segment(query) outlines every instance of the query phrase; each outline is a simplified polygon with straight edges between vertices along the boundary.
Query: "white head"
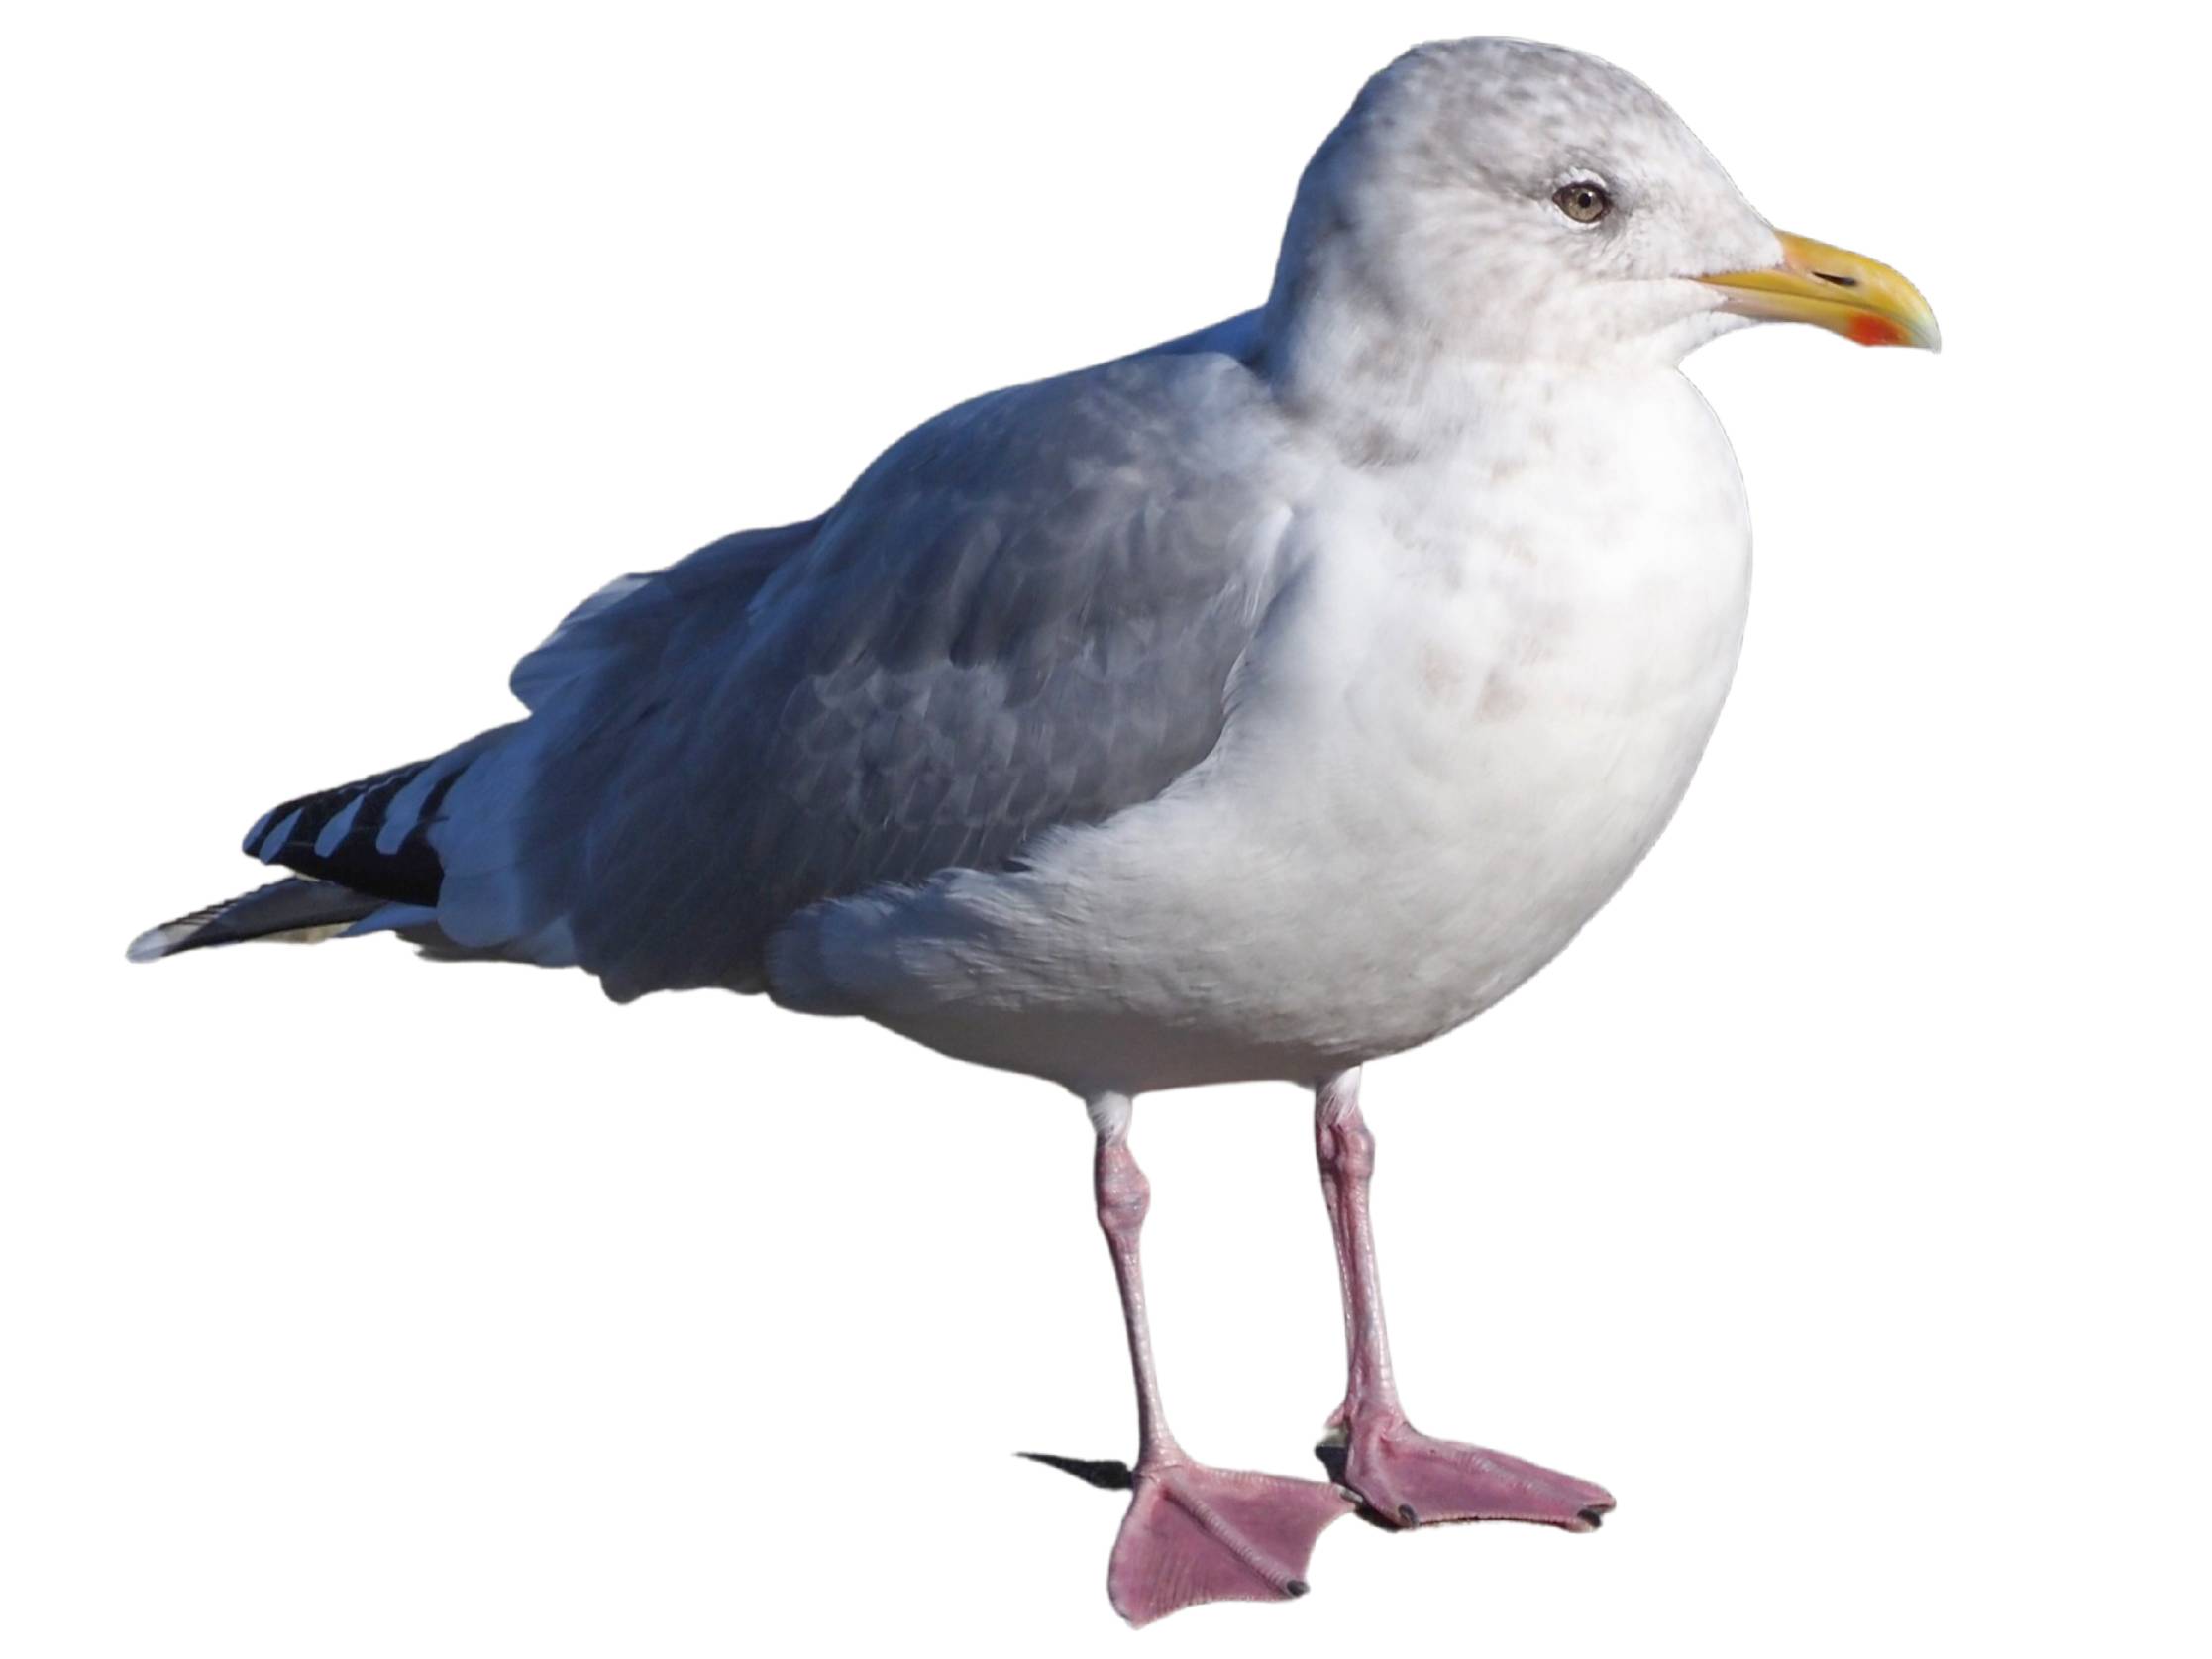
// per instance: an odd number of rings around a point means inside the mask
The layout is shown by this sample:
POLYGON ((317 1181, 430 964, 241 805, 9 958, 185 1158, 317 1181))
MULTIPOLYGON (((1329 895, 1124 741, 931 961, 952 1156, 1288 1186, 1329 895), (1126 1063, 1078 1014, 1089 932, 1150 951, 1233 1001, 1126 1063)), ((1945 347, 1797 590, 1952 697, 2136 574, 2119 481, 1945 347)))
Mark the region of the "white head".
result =
POLYGON ((1564 49, 1512 40, 1478 39, 1417 47, 1372 79, 1306 169, 1291 217, 1268 309, 1269 357, 1297 378, 1345 370, 1349 354, 1381 354, 1410 371, 1420 360, 1569 369, 1620 362, 1672 363, 1697 345, 1757 315, 1820 321, 1873 344, 1872 324, 1846 327, 1852 315, 1886 320, 1882 343, 1934 344, 1933 319, 1908 283, 1876 263, 1774 231, 1674 112, 1641 82, 1598 58, 1564 49))

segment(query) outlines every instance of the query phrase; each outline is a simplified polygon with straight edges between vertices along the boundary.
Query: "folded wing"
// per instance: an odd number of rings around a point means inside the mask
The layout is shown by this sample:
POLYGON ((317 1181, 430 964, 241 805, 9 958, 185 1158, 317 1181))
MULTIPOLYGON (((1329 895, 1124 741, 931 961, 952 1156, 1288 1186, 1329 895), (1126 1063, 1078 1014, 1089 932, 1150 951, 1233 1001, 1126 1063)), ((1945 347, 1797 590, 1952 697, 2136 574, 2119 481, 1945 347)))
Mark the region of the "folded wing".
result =
POLYGON ((892 447, 823 519, 725 539, 657 576, 624 578, 579 610, 514 675, 532 715, 459 776, 429 836, 443 867, 437 924, 460 947, 585 966, 617 999, 684 985, 763 989, 766 943, 787 918, 813 902, 958 868, 1006 868, 1047 828, 1097 822, 1164 791, 1214 748, 1229 715, 1233 674, 1280 583, 1296 464, 1262 385, 1228 354, 1184 348, 994 394, 944 414, 892 447))

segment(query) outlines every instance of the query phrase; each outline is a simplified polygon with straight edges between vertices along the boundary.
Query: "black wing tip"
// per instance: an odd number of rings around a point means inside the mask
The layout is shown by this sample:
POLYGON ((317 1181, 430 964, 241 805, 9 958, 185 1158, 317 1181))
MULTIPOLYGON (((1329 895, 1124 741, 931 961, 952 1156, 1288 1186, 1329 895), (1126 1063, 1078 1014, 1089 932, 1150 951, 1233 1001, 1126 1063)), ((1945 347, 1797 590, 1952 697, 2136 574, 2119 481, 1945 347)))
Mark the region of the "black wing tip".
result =
POLYGON ((138 935, 126 949, 127 960, 136 964, 157 961, 187 951, 273 936, 321 937, 321 931, 358 922, 382 906, 384 900, 350 889, 341 884, 303 877, 290 877, 160 924, 138 935))
POLYGON ((176 922, 165 923, 141 933, 133 939, 127 947, 126 958, 130 963, 147 963, 157 961, 190 947, 190 936, 196 926, 188 920, 179 918, 176 922))
POLYGON ((140 933, 127 946, 126 958, 133 963, 154 962, 215 941, 200 938, 224 913, 236 905, 287 884, 279 881, 182 915, 140 933))

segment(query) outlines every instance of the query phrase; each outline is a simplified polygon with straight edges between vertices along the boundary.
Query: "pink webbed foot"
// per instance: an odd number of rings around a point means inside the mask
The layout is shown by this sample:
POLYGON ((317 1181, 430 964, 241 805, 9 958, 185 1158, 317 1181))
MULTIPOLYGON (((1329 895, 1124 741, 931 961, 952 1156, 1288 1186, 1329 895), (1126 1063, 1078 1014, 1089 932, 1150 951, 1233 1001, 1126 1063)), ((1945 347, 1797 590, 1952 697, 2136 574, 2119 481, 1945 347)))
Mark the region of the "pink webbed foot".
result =
POLYGON ((1305 1595, 1308 1560, 1317 1536, 1331 1522, 1352 1510, 1345 1496, 1323 1483, 1174 1461, 1134 1472, 1132 1497, 1109 1563, 1108 1592, 1114 1610, 1136 1627, 1188 1607, 1220 1600, 1274 1601, 1305 1595))
POLYGON ((1547 1524, 1578 1532, 1595 1530, 1616 1502, 1604 1488, 1513 1457, 1468 1444, 1434 1439, 1414 1428, 1402 1415, 1390 1411, 1365 1417, 1355 1425, 1333 1424, 1334 1440, 1316 1449, 1337 1483, 1355 1493, 1373 1518, 1402 1527, 1449 1522, 1506 1520, 1547 1524))

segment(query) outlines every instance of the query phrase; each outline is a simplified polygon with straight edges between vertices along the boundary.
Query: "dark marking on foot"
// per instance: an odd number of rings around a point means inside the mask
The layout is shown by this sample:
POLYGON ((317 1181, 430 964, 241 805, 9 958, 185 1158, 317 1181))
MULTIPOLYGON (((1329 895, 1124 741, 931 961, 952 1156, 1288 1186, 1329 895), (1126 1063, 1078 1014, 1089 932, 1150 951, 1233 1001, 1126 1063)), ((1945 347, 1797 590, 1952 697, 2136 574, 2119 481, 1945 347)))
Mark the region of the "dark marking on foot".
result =
POLYGON ((1419 1518, 1417 1513, 1409 1504, 1401 1503, 1397 1511, 1399 1522, 1406 1527, 1414 1527, 1419 1525, 1419 1518))
POLYGON ((1578 1516, 1593 1530, 1601 1528, 1607 1510, 1591 1506, 1580 1511, 1578 1516))
POLYGON ((1307 1582, 1299 1579, 1292 1579, 1285 1584, 1284 1588, 1285 1592, 1289 1597, 1296 1598, 1303 1597, 1309 1593, 1310 1587, 1307 1582))
POLYGON ((1133 1488, 1133 1473, 1130 1466, 1118 1460, 1084 1460, 1053 1454, 1019 1452, 1017 1456, 1058 1470, 1103 1490, 1125 1491, 1133 1488))

